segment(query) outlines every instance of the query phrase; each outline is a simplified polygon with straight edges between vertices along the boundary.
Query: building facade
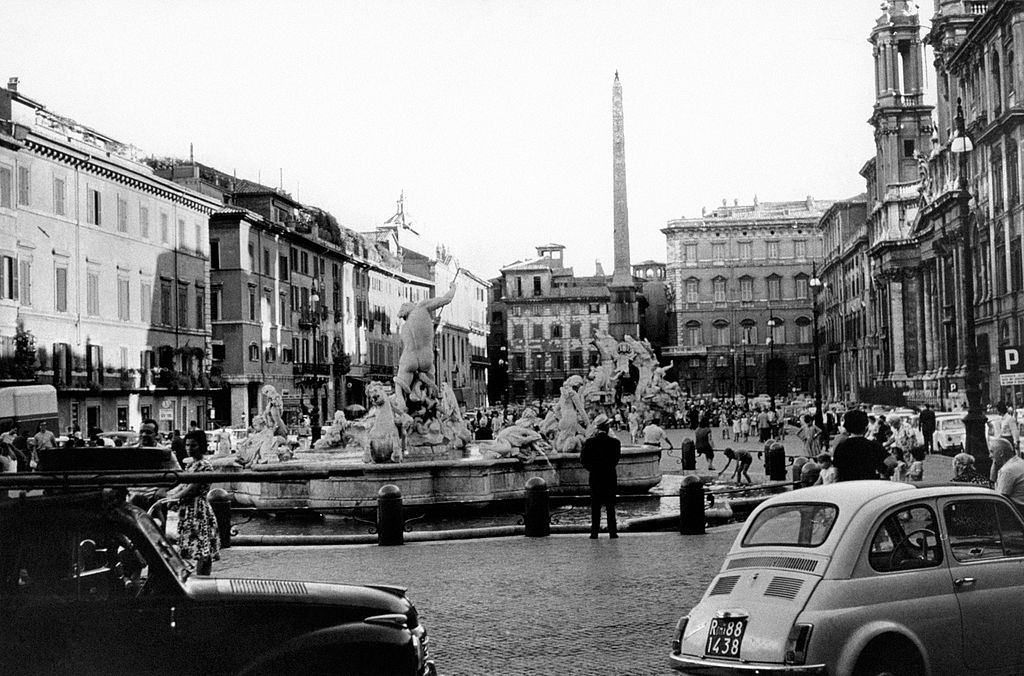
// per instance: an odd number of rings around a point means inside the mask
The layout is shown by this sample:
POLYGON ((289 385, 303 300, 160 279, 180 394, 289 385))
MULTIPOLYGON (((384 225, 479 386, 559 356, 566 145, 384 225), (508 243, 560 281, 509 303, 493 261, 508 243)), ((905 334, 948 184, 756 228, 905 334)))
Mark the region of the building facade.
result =
POLYGON ((869 291, 872 283, 867 255, 868 233, 865 195, 834 203, 819 220, 822 237, 822 264, 816 271, 822 285, 811 290, 819 309, 819 357, 822 370, 823 398, 827 400, 852 402, 861 401, 873 385, 875 343, 868 337, 871 316, 869 291))
POLYGON ((16 79, 0 92, 0 334, 6 351, 20 327, 35 339, 34 380, 57 387, 60 424, 107 430, 137 428, 143 418, 157 418, 164 429, 185 428, 192 420, 204 426, 209 415, 211 335, 209 314, 208 217, 220 205, 216 201, 160 177, 140 160, 138 150, 50 110, 18 92, 16 79))
POLYGON ((598 352, 592 342, 595 334, 609 330, 609 278, 605 276, 576 277, 572 269, 564 266, 564 246, 556 244, 536 247, 538 257, 532 261, 520 262, 501 268, 501 303, 504 307, 508 371, 508 400, 518 402, 550 399, 557 396, 565 379, 571 375, 588 376, 591 364, 598 360, 598 352))
MULTIPOLYGON (((1021 66, 1015 55, 1024 40, 1024 2, 997 0, 966 3, 936 0, 930 29, 924 39, 934 52, 937 89, 936 123, 932 119, 933 108, 922 103, 923 68, 920 18, 914 2, 888 2, 871 34, 876 67, 876 100, 871 122, 875 129, 876 154, 861 171, 867 182, 866 227, 853 238, 866 242, 868 290, 856 301, 867 301, 868 393, 859 395, 862 400, 930 405, 951 410, 966 406, 967 343, 975 341, 984 403, 1022 401, 1021 387, 999 386, 998 355, 1002 347, 1024 343, 1024 268, 1019 145, 1022 139, 1021 66), (959 99, 968 133, 974 149, 960 156, 950 151, 959 99), (973 297, 965 297, 964 282, 968 268, 962 236, 966 217, 973 297), (975 334, 969 336, 963 319, 968 302, 975 309, 975 334), (957 182, 963 173, 970 201, 964 202, 957 182)), ((820 305, 830 326, 843 322, 851 303, 820 305)), ((834 264, 862 269, 859 245, 838 256, 834 264)), ((837 373, 826 369, 826 391, 842 391, 837 373)))
POLYGON ((662 355, 672 358, 678 383, 693 396, 716 396, 769 394, 776 396, 793 392, 807 392, 813 388, 811 291, 812 263, 821 256, 821 237, 816 225, 830 203, 815 201, 760 203, 756 199, 752 205, 724 205, 701 217, 671 220, 663 230, 667 241, 667 277, 672 299, 669 322, 673 324, 676 342, 663 348, 662 355))

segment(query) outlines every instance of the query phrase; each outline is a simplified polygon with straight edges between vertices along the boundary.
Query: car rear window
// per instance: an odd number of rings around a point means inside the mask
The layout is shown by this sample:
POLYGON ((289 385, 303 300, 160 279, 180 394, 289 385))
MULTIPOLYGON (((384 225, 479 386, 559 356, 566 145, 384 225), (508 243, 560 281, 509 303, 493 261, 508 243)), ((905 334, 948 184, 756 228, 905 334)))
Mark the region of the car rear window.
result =
POLYGON ((792 503, 772 506, 759 513, 748 529, 741 544, 745 547, 770 545, 812 547, 820 546, 827 538, 836 520, 838 513, 838 506, 828 503, 792 503))

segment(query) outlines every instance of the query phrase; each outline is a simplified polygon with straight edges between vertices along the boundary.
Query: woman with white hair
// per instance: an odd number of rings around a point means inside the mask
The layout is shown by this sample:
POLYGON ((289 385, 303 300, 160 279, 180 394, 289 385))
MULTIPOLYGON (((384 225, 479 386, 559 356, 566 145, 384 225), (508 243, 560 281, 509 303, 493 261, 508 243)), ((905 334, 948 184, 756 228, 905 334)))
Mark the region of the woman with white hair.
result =
POLYGON ((975 467, 975 457, 967 453, 963 452, 956 455, 952 458, 952 465, 953 473, 952 482, 975 484, 991 487, 991 482, 977 471, 975 467))

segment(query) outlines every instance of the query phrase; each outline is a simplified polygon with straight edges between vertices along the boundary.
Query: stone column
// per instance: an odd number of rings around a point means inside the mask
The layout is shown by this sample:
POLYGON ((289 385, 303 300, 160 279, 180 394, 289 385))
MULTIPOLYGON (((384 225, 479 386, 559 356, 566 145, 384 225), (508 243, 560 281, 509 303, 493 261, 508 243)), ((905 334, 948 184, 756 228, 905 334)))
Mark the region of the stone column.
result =
POLYGON ((891 373, 894 379, 906 379, 904 317, 904 287, 902 279, 894 279, 889 282, 890 296, 890 338, 892 346, 891 352, 893 359, 892 369, 891 373))

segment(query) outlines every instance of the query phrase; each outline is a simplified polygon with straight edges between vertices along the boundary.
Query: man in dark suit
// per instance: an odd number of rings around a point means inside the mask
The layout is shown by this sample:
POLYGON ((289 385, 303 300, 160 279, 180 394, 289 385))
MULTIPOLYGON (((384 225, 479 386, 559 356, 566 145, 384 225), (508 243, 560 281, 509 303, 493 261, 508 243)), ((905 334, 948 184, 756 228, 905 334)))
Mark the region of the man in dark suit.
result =
POLYGON ((935 413, 931 408, 930 404, 925 404, 924 408, 919 415, 919 423, 923 435, 925 447, 930 454, 933 450, 933 439, 936 428, 936 420, 935 413))
POLYGON ((597 429, 596 434, 585 441, 582 448, 580 459, 583 466, 589 473, 589 480, 591 491, 591 539, 597 539, 600 528, 601 506, 605 506, 607 513, 608 532, 610 538, 617 538, 615 507, 617 484, 616 468, 621 454, 621 445, 619 440, 609 435, 610 420, 605 414, 599 414, 593 422, 597 429))

